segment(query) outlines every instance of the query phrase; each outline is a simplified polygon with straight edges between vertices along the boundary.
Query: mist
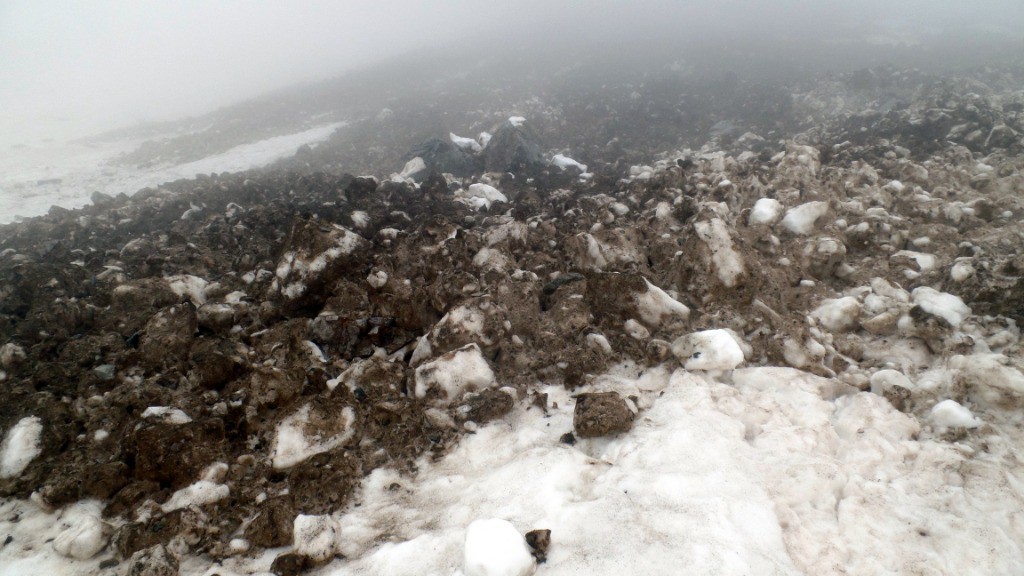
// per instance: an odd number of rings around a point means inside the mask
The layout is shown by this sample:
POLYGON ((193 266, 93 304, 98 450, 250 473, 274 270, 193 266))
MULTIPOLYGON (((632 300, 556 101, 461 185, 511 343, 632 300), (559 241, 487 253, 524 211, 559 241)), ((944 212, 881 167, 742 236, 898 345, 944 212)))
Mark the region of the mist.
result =
POLYGON ((739 1, 547 2, 532 0, 497 3, 454 1, 425 3, 416 1, 251 3, 238 0, 212 3, 191 0, 171 3, 104 0, 86 3, 7 0, 0 2, 0 145, 8 145, 82 137, 109 129, 194 115, 294 84, 322 80, 429 49, 461 55, 463 63, 475 57, 515 54, 529 47, 531 57, 549 60, 636 51, 637 55, 697 46, 703 55, 749 47, 735 59, 753 64, 786 43, 785 60, 821 58, 821 51, 792 49, 801 45, 826 41, 853 56, 845 65, 863 64, 856 56, 864 45, 911 46, 931 42, 952 52, 969 51, 994 42, 1014 42, 1023 51, 1024 4, 1010 0, 979 3, 966 0, 901 2, 895 8, 884 2, 739 1))

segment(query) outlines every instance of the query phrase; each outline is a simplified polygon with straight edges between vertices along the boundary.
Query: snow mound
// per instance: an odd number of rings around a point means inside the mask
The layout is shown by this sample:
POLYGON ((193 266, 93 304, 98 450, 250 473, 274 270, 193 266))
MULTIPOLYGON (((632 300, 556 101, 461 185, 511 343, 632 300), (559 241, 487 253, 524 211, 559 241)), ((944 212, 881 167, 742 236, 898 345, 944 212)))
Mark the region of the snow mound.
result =
POLYGON ((914 304, 921 307, 924 311, 944 319, 954 328, 959 327, 965 318, 971 314, 971 309, 958 297, 949 293, 941 292, 929 287, 923 286, 915 289, 911 294, 914 304))
POLYGON ((955 427, 974 428, 981 426, 983 422, 972 414, 970 410, 955 401, 950 399, 946 399, 936 404, 932 409, 930 413, 930 418, 933 424, 941 430, 955 427))
POLYGON ((561 154, 557 154, 552 157, 551 164, 563 170, 572 167, 578 168, 580 172, 587 173, 587 165, 581 163, 571 158, 561 154))
POLYGON ((828 212, 828 203, 820 201, 813 201, 795 207, 787 211, 785 216, 780 223, 785 229, 794 234, 801 235, 807 235, 813 232, 817 221, 828 212))
POLYGON ((733 370, 744 361, 743 351, 733 335, 729 331, 722 329, 715 329, 685 335, 674 341, 672 345, 672 353, 684 363, 685 370, 724 371, 733 370))
POLYGON ((778 221, 782 214, 784 208, 782 204, 777 200, 769 198, 761 198, 756 202, 749 215, 748 222, 749 226, 764 225, 773 225, 778 221))
POLYGON ((465 540, 464 567, 465 576, 527 576, 534 571, 534 562, 526 541, 510 522, 502 519, 482 519, 475 521, 468 527, 465 540))
POLYGON ((472 138, 464 137, 459 136, 453 133, 449 133, 449 137, 452 143, 459 148, 467 151, 476 152, 482 151, 483 147, 481 144, 472 138))

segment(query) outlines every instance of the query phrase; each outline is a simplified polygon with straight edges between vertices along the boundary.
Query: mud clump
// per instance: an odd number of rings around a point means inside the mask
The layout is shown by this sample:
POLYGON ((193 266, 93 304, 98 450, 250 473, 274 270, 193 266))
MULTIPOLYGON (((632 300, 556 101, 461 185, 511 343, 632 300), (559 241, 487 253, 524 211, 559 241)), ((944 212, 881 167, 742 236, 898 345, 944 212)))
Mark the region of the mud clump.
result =
POLYGON ((615 392, 591 393, 580 394, 577 398, 574 412, 573 425, 577 436, 586 439, 619 434, 629 431, 632 427, 635 416, 626 401, 615 392))

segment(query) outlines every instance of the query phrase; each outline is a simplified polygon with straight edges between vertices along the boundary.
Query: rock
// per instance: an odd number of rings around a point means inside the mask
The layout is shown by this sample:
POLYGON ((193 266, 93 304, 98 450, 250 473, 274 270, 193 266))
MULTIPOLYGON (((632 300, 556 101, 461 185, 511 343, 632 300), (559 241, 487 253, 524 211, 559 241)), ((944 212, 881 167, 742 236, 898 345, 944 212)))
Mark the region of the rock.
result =
POLYGON ((504 390, 485 389, 470 396, 468 402, 457 409, 457 413, 461 419, 481 424, 500 418, 509 413, 514 406, 514 399, 512 395, 504 390))
POLYGON ((169 552, 164 545, 157 545, 134 553, 129 561, 128 576, 179 576, 179 563, 176 557, 169 552))
POLYGON ((615 392, 605 392, 603 393, 587 393, 581 394, 577 397, 574 412, 573 426, 577 436, 584 439, 618 434, 628 432, 632 427, 635 415, 626 402, 615 392))
POLYGON ((285 546, 291 543, 293 539, 293 523, 296 516, 296 512, 290 498, 285 496, 272 497, 261 504, 260 511, 245 529, 245 538, 253 545, 270 548, 285 546))
POLYGON ((298 576, 316 567, 319 564, 310 558, 296 553, 282 553, 275 558, 271 565, 270 572, 277 576, 298 576))
POLYGON ((525 538, 531 549, 531 552, 538 564, 546 562, 547 552, 551 542, 551 530, 547 529, 537 529, 526 533, 525 538))
POLYGON ((522 123, 506 121, 494 132, 483 153, 485 170, 489 172, 518 172, 534 170, 543 167, 545 163, 541 148, 534 133, 527 123, 522 123))
POLYGON ((450 142, 437 138, 430 138, 406 154, 406 159, 410 161, 416 158, 421 158, 423 167, 407 176, 415 180, 420 180, 427 176, 430 171, 452 174, 458 176, 467 176, 479 171, 480 165, 479 160, 472 154, 450 142))

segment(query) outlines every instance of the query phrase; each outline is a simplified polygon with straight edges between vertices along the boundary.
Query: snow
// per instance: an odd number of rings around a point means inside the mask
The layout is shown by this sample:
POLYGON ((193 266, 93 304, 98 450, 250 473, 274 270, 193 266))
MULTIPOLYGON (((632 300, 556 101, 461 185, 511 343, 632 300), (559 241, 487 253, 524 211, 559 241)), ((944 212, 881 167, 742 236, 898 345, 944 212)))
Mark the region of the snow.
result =
POLYGON ((791 233, 799 235, 807 235, 813 232, 817 221, 828 212, 828 203, 820 201, 813 201, 794 207, 787 211, 781 222, 782 226, 791 233))
POLYGON ((306 404, 282 420, 278 425, 272 447, 273 466, 277 469, 287 469, 314 455, 328 451, 343 445, 352 437, 355 414, 351 407, 344 408, 336 422, 318 422, 318 426, 311 426, 311 404, 306 404), (325 436, 320 433, 311 437, 305 432, 310 428, 334 432, 325 436))
POLYGON ((0 447, 0 479, 13 478, 21 474, 30 463, 34 459, 41 454, 42 450, 40 445, 43 426, 41 419, 33 416, 23 418, 8 430, 0 447))
POLYGON ((508 521, 496 518, 476 520, 470 524, 466 532, 464 556, 464 568, 465 576, 527 576, 533 573, 535 565, 528 546, 520 532, 508 521))
POLYGON ((101 520, 96 512, 89 510, 89 505, 72 507, 62 520, 67 526, 53 541, 53 548, 59 554, 65 557, 81 560, 92 558, 105 547, 113 529, 101 520))
POLYGON ((337 540, 339 529, 338 523, 331 517, 327 515, 310 515, 298 514, 294 520, 293 525, 293 544, 296 553, 321 562, 329 559, 335 555, 338 544, 337 540))
POLYGON ((491 133, 482 130, 478 136, 478 140, 480 144, 485 149, 493 137, 491 133))
POLYGON ((490 185, 482 183, 471 184, 466 190, 459 189, 455 194, 456 197, 463 198, 469 201, 476 209, 489 208, 493 202, 508 202, 508 198, 496 188, 490 185))
POLYGON ((480 152, 483 148, 482 144, 471 138, 465 137, 461 137, 453 133, 449 133, 449 138, 454 145, 461 149, 472 152, 480 152))
POLYGON ((751 210, 748 219, 748 225, 752 226, 761 225, 774 225, 782 215, 784 207, 778 200, 767 198, 761 198, 755 204, 751 210))
POLYGON ((914 289, 911 295, 913 303, 918 306, 926 312, 942 318, 955 328, 960 326, 964 319, 971 314, 971 309, 958 297, 949 293, 941 292, 927 286, 923 286, 914 289))
POLYGON ((719 279, 725 287, 730 288, 735 287, 744 271, 744 264, 742 256, 734 247, 729 232, 729 226, 719 218, 714 218, 709 222, 698 222, 693 225, 699 237, 708 247, 712 254, 712 263, 719 279))
POLYGON ((422 172, 427 169, 425 162, 421 157, 417 156, 407 162, 399 174, 401 178, 406 179, 410 178, 417 174, 422 172))
POLYGON ((845 331, 856 328, 862 307, 860 301, 850 295, 837 299, 826 299, 810 314, 820 325, 830 332, 845 331))
POLYGON ((647 291, 636 296, 636 299, 642 320, 648 325, 654 327, 660 326, 666 319, 674 317, 684 320, 689 317, 690 311, 688 307, 674 299, 661 289, 645 279, 647 291))
POLYGON ((157 420, 165 424, 179 425, 191 422, 192 420, 186 413, 179 409, 163 406, 150 406, 141 414, 141 418, 157 420))
POLYGON ((171 290, 179 296, 188 296, 191 302, 197 307, 201 306, 207 301, 206 288, 208 284, 206 280, 193 275, 183 274, 185 275, 177 275, 164 278, 171 290))
POLYGON ((587 172, 587 165, 579 163, 579 162, 571 158, 561 154, 555 154, 551 160, 551 164, 563 170, 572 167, 579 169, 579 171, 584 173, 587 172))
POLYGON ((301 132, 274 137, 241 145, 201 159, 180 164, 160 164, 144 168, 117 164, 113 161, 143 142, 139 140, 97 142, 50 143, 6 151, 0 158, 0 224, 10 222, 18 218, 45 214, 53 204, 72 209, 90 204, 91 193, 98 190, 113 197, 123 193, 130 195, 144 188, 158 186, 164 183, 201 174, 243 171, 267 165, 281 158, 293 155, 300 146, 325 141, 345 122, 322 125, 301 132))
POLYGON ((230 496, 229 486, 208 480, 200 480, 175 492, 161 507, 165 513, 193 506, 199 506, 226 499, 230 496))
POLYGON ((521 116, 512 116, 508 118, 508 122, 514 127, 520 127, 526 122, 526 118, 521 116))
POLYGON ((974 416, 969 409, 950 399, 946 399, 936 404, 932 409, 930 413, 930 418, 933 424, 941 430, 955 427, 976 428, 982 425, 982 421, 974 416))
POLYGON ((688 334, 676 339, 672 344, 672 353, 683 362, 685 370, 724 371, 733 370, 744 361, 743 351, 736 339, 729 331, 722 329, 714 329, 688 334))
POLYGON ((429 392, 434 391, 437 395, 434 400, 435 404, 447 405, 460 399, 464 392, 494 386, 495 376, 477 344, 473 343, 418 366, 415 372, 415 393, 417 398, 425 398, 429 392))
POLYGON ((366 279, 367 283, 374 288, 379 289, 386 285, 388 280, 388 276, 386 272, 382 270, 375 270, 368 275, 366 279))

